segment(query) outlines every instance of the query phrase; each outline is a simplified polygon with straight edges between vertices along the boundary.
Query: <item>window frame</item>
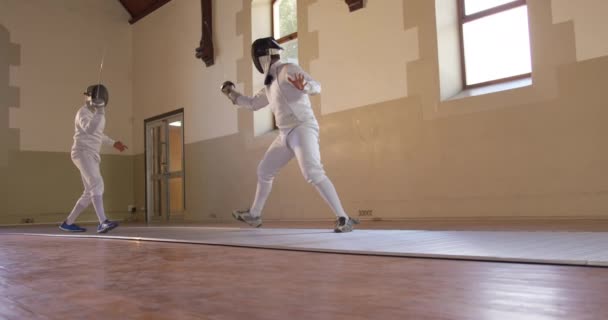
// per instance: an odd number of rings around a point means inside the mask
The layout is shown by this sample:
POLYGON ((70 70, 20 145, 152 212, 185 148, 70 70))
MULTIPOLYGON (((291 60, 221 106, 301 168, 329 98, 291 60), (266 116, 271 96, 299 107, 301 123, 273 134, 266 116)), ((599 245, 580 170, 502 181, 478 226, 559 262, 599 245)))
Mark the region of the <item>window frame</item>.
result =
POLYGON ((523 79, 531 77, 531 72, 493 80, 472 84, 473 85, 467 84, 465 56, 464 49, 464 37, 463 28, 464 24, 473 21, 493 15, 504 12, 508 10, 523 6, 527 6, 527 0, 516 0, 471 14, 466 15, 465 6, 465 0, 456 0, 458 8, 459 33, 460 55, 462 81, 462 85, 465 90, 469 89, 482 87, 500 83, 503 83, 515 80, 523 79))
POLYGON ((271 5, 271 32, 272 36, 276 39, 279 44, 283 44, 284 43, 298 38, 298 32, 297 30, 294 32, 290 34, 284 36, 278 39, 275 36, 275 28, 274 30, 275 22, 274 13, 275 7, 275 3, 280 0, 272 0, 271 5))
MULTIPOLYGON (((273 37, 274 38, 275 38, 279 44, 282 44, 298 38, 298 33, 297 28, 295 32, 294 32, 284 36, 278 39, 276 39, 274 26, 275 26, 275 3, 279 0, 272 0, 270 8, 271 14, 270 13, 271 19, 271 33, 273 37)), ((278 129, 276 118, 273 113, 272 120, 273 118, 273 127, 275 130, 278 129)), ((297 0, 296 1, 296 6, 297 4, 297 0)))

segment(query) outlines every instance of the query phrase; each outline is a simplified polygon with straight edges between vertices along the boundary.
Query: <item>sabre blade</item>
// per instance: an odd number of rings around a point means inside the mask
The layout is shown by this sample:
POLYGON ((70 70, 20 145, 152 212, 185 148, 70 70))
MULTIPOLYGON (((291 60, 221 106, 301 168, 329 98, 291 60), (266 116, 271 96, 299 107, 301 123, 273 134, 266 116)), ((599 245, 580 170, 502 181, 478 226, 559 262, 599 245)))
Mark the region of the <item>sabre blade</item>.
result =
POLYGON ((102 76, 103 66, 105 58, 106 51, 106 47, 104 47, 101 60, 99 72, 98 79, 98 84, 101 84, 101 80, 102 76))

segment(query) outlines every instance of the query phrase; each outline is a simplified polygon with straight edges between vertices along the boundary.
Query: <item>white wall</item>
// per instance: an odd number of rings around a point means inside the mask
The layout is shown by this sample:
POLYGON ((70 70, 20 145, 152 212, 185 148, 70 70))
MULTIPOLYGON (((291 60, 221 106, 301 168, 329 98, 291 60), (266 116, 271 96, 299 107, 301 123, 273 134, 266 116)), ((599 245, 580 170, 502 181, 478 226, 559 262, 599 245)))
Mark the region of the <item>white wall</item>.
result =
POLYGON ((608 55, 608 42, 604 36, 608 33, 608 20, 606 16, 608 12, 608 1, 602 0, 552 0, 553 23, 558 23, 573 20, 576 39, 576 52, 578 61, 590 59, 608 55))
MULTIPOLYGON (((65 152, 70 150, 74 128, 74 116, 84 100, 83 93, 87 86, 98 81, 100 60, 105 46, 106 55, 102 82, 110 89, 110 102, 108 107, 106 133, 131 145, 131 119, 132 115, 131 100, 131 28, 128 23, 129 15, 118 1, 98 0, 0 0, 0 23, 9 30, 12 42, 20 46, 20 65, 11 68, 10 85, 20 88, 20 107, 10 109, 10 127, 19 129, 21 151, 52 151, 65 152)), ((109 153, 116 152, 108 148, 101 151, 109 153)))
MULTIPOLYGON (((72 142, 72 122, 75 111, 82 103, 81 91, 89 84, 97 81, 98 67, 103 48, 107 47, 105 68, 103 77, 111 92, 106 133, 133 145, 132 151, 143 152, 143 119, 178 108, 186 108, 186 142, 190 143, 233 134, 238 131, 236 111, 217 89, 221 80, 236 80, 236 62, 244 53, 241 36, 236 36, 237 14, 242 10, 240 1, 214 1, 214 17, 216 64, 209 68, 193 57, 200 38, 200 0, 172 1, 133 26, 128 24, 129 17, 118 1, 98 0, 0 0, 0 21, 11 33, 11 42, 18 44, 21 50, 21 65, 11 68, 11 85, 20 88, 20 107, 10 109, 10 127, 20 129, 20 150, 68 151, 72 142)), ((342 0, 315 1, 308 10, 309 32, 319 32, 319 58, 311 62, 310 73, 323 84, 322 112, 326 114, 407 96, 407 63, 419 58, 417 29, 404 30, 403 0, 369 1, 365 9, 350 14, 342 0), (379 75, 388 81, 373 81, 379 75)), ((578 61, 608 55, 608 44, 601 35, 608 33, 608 20, 603 19, 603 13, 608 11, 608 2, 601 0, 552 0, 553 23, 573 20, 575 28, 578 61)))
POLYGON ((407 63, 418 59, 418 34, 416 29, 404 30, 403 0, 368 1, 365 9, 350 13, 344 1, 332 0, 314 2, 309 11, 309 32, 319 31, 319 59, 311 61, 311 75, 322 83, 321 109, 323 114, 336 112, 407 96, 407 63))
POLYGON ((236 35, 236 12, 240 11, 242 3, 238 1, 214 1, 213 25, 214 30, 215 64, 207 68, 202 61, 195 58, 194 54, 201 37, 201 9, 199 0, 180 0, 170 2, 134 25, 133 32, 134 100, 134 120, 135 152, 143 153, 143 120, 179 108, 184 108, 185 118, 185 143, 191 143, 237 133, 237 112, 230 101, 223 96, 219 89, 224 80, 236 80, 236 60, 242 57, 242 40, 236 35))

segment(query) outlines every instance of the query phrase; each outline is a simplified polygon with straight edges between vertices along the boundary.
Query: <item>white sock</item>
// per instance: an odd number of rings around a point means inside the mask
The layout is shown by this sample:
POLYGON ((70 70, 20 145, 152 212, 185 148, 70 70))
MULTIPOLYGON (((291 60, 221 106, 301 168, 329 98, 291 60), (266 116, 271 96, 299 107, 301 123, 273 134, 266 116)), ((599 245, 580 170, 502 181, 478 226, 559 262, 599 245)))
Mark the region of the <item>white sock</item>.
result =
POLYGON ((65 222, 69 225, 73 224, 81 213, 90 205, 91 201, 90 197, 81 197, 76 203, 73 209, 69 215, 65 222))
POLYGON ((328 204, 334 213, 338 217, 343 217, 348 218, 348 216, 345 212, 341 204, 341 202, 335 189, 331 181, 327 177, 315 185, 318 191, 323 198, 328 204))
POLYGON ((101 224, 102 223, 107 220, 103 204, 103 199, 101 195, 95 195, 97 196, 93 196, 92 202, 99 220, 101 224))
POLYGON ((250 215, 254 217, 259 217, 261 214, 266 201, 271 191, 272 187, 272 182, 268 183, 269 182, 262 182, 258 181, 256 191, 255 198, 251 208, 250 209, 250 215))

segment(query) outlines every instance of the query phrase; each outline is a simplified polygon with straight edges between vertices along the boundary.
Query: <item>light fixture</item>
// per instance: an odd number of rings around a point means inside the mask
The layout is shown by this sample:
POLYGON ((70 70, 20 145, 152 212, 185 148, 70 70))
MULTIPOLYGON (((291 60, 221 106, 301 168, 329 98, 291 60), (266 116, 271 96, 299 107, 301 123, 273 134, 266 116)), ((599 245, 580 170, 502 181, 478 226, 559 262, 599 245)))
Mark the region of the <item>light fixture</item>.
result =
POLYGON ((180 121, 176 121, 169 123, 170 126, 179 127, 183 126, 182 125, 182 122, 180 121))

